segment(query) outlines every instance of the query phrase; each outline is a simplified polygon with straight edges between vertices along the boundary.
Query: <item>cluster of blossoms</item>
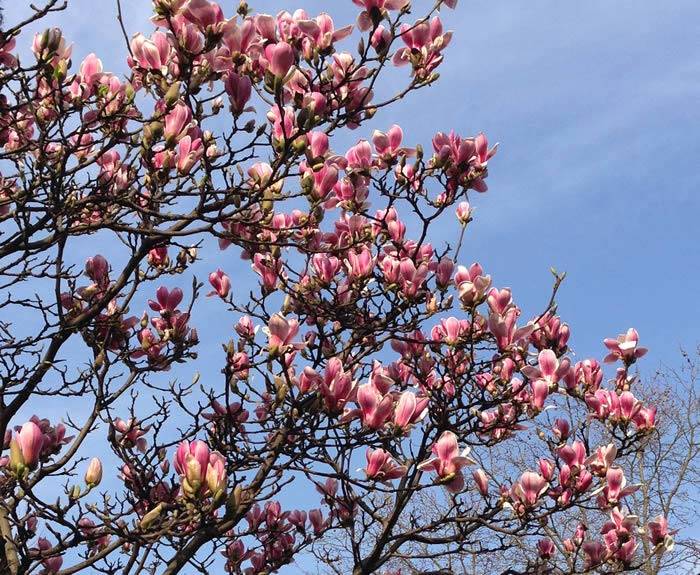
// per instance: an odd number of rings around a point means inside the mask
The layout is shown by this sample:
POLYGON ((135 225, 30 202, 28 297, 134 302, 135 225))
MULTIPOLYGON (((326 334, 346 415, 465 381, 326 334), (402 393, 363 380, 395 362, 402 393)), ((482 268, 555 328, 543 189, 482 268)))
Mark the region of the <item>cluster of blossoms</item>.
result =
POLYGON ((16 426, 14 434, 9 430, 5 432, 4 448, 9 448, 11 455, 0 458, 0 467, 8 468, 12 474, 18 477, 22 477, 55 454, 59 453, 63 446, 69 443, 73 438, 66 435, 66 429, 62 422, 53 427, 48 419, 40 419, 36 414, 21 426, 16 426))

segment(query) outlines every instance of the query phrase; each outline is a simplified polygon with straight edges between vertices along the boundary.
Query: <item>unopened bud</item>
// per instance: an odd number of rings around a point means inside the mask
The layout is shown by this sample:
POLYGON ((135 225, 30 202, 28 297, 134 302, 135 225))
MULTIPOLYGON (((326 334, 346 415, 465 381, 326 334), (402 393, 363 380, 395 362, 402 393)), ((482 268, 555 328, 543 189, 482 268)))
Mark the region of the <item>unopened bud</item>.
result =
POLYGON ((139 528, 146 529, 151 525, 152 525, 157 518, 161 515, 163 507, 163 503, 159 503, 156 507, 144 515, 139 524, 139 528))
POLYGON ((90 487, 94 487, 100 484, 102 479, 103 471, 102 464, 99 458, 95 457, 90 462, 87 470, 85 476, 85 483, 90 487))

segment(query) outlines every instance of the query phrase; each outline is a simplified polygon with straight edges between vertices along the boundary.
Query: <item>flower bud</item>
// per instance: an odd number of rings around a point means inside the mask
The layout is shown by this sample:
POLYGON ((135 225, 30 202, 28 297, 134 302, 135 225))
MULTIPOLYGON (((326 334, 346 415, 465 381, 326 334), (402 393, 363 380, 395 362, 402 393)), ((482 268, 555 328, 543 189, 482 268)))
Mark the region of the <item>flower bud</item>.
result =
POLYGON ((160 503, 156 507, 144 515, 139 524, 140 529, 146 529, 153 524, 155 520, 159 517, 162 511, 163 505, 164 504, 160 503))
POLYGON ((25 464, 21 449, 19 444, 16 439, 12 439, 10 443, 10 467, 14 472, 18 476, 22 474, 25 468, 25 464))
POLYGON ((95 487, 101 483, 103 471, 102 464, 99 458, 94 457, 90 462, 84 478, 86 484, 90 487, 95 487))

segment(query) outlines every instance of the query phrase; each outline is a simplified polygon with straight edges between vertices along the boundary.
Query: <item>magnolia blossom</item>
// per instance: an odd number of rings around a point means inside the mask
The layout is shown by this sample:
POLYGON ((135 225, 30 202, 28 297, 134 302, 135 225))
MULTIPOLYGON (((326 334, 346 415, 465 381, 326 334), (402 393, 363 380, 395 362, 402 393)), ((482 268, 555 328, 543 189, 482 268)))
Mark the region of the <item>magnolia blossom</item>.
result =
POLYGON ((285 42, 278 42, 278 43, 268 45, 265 49, 265 56, 268 62, 268 69, 273 75, 279 78, 284 78, 291 68, 294 63, 295 57, 294 51, 290 45, 285 42))
POLYGON ((567 358, 560 362, 552 350, 546 349, 540 352, 538 356, 538 367, 529 366, 523 367, 522 372, 531 380, 530 385, 532 390, 531 401, 531 405, 537 410, 543 409, 545 400, 549 392, 557 389, 557 383, 565 374, 569 372, 570 364, 567 358))
POLYGON ((430 400, 426 397, 417 398, 415 394, 409 391, 405 391, 400 396, 394 410, 393 423, 396 428, 401 429, 405 429, 424 418, 428 411, 427 407, 430 400))
POLYGON ((618 467, 611 467, 606 471, 604 488, 597 501, 601 507, 612 506, 616 505, 621 499, 635 492, 641 486, 637 485, 626 487, 627 481, 623 470, 618 467))
POLYGON ((351 0, 357 5, 365 9, 359 15, 357 20, 358 28, 362 31, 367 31, 375 24, 384 17, 387 11, 399 10, 405 7, 409 2, 409 0, 351 0))
POLYGON ((471 214, 472 210, 469 203, 465 201, 459 203, 456 209, 456 213, 457 219, 462 226, 465 226, 469 222, 471 218, 471 214))
POLYGON ((137 420, 130 418, 126 421, 120 418, 116 418, 113 422, 113 426, 119 435, 119 440, 121 444, 128 448, 136 447, 140 452, 145 452, 146 448, 146 440, 143 436, 147 433, 149 427, 142 428, 137 420))
POLYGON ((174 312, 183 299, 183 291, 179 288, 174 288, 173 290, 169 290, 164 286, 162 286, 157 290, 156 295, 157 301, 151 300, 148 301, 149 307, 154 311, 163 313, 174 312))
POLYGON ((371 382, 358 387, 357 394, 357 400, 360 407, 362 422, 367 426, 373 429, 379 429, 386 423, 391 416, 393 409, 393 398, 389 395, 383 395, 371 382))
POLYGON ((291 342, 297 334, 299 330, 299 325, 296 319, 287 320, 282 314, 275 314, 270 319, 268 325, 264 330, 268 335, 269 342, 268 349, 271 354, 283 353, 290 348, 298 349, 304 346, 303 344, 291 342))
POLYGON ((216 271, 209 274, 209 281, 214 289, 214 291, 208 293, 209 296, 216 295, 224 299, 228 297, 231 285, 230 278, 221 269, 217 269, 216 271))
POLYGON ((456 434, 450 431, 445 431, 431 449, 433 457, 420 463, 418 466, 420 470, 431 470, 436 472, 440 480, 451 493, 459 493, 464 487, 464 477, 461 468, 477 463, 467 456, 471 452, 468 446, 460 453, 456 434))
POLYGON ((649 539, 654 546, 664 545, 667 550, 673 549, 673 535, 677 532, 673 531, 669 531, 668 522, 664 516, 660 515, 648 523, 647 528, 649 536, 649 539))
POLYGON ((190 126, 192 119, 192 112, 188 106, 182 103, 178 103, 173 108, 165 117, 164 124, 164 137, 168 143, 173 144, 183 138, 190 126))
POLYGON ((552 557, 556 552, 556 548, 552 540, 548 538, 544 538, 539 540, 538 539, 537 548, 540 558, 544 559, 548 559, 552 557))
POLYGON ((198 440, 191 442, 185 440, 178 445, 174 460, 174 468, 180 476, 184 495, 191 498, 201 495, 210 495, 217 497, 221 495, 226 486, 226 474, 225 461, 222 455, 217 452, 210 452, 209 447, 202 441, 198 440))
POLYGON ((382 449, 368 449, 366 453, 367 464, 365 471, 368 478, 380 481, 389 481, 401 477, 406 474, 406 467, 398 464, 391 456, 391 455, 382 449))
POLYGON ((86 471, 84 479, 86 484, 91 487, 95 487, 101 482, 103 473, 102 464, 99 458, 96 457, 92 458, 86 471))
POLYGON ((634 328, 630 328, 625 334, 621 334, 615 339, 608 338, 604 340, 604 344, 610 352, 604 359, 605 362, 613 362, 619 360, 623 361, 627 365, 634 363, 638 359, 644 356, 648 352, 647 348, 638 347, 639 336, 637 332, 634 328))
POLYGON ((39 461, 45 439, 41 429, 34 421, 27 421, 13 437, 10 444, 10 460, 12 468, 19 473, 25 468, 34 468, 39 461))
POLYGON ((478 489, 482 496, 487 497, 489 492, 488 481, 488 477, 485 472, 481 469, 477 469, 472 472, 473 478, 478 489))
POLYGON ((549 484, 547 480, 541 475, 531 471, 524 472, 519 480, 513 484, 510 493, 512 499, 515 505, 516 513, 535 506, 543 494, 547 491, 549 484))

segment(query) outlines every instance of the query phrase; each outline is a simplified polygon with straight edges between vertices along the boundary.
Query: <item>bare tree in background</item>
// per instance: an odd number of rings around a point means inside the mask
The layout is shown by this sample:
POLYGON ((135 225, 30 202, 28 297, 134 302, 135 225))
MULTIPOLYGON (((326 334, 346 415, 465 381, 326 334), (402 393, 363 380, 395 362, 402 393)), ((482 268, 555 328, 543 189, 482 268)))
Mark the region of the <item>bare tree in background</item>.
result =
MULTIPOLYGON (((635 572, 641 575, 687 575, 700 573, 700 542, 698 538, 700 481, 700 346, 693 354, 682 350, 679 365, 662 367, 651 377, 635 383, 640 399, 657 406, 656 431, 648 436, 641 449, 627 463, 625 474, 633 484, 641 484, 640 489, 630 496, 629 506, 637 512, 637 526, 645 526, 661 515, 666 517, 675 534, 673 545, 662 555, 645 542, 640 546, 643 559, 635 572)), ((455 548, 454 543, 448 543, 444 552, 437 554, 426 546, 417 545, 391 566, 405 575, 496 574, 511 575, 532 573, 554 575, 573 572, 570 564, 557 567, 538 565, 536 541, 492 529, 488 536, 476 544, 472 542, 457 553, 449 553, 449 547, 455 548), (529 565, 525 571, 515 570, 514 565, 529 565)), ((559 529, 548 528, 548 534, 562 558, 567 555, 566 547, 577 544, 570 535, 581 524, 588 525, 588 535, 598 536, 604 522, 595 522, 592 514, 578 507, 564 520, 558 521, 559 529)), ((488 464, 493 467, 501 459, 501 473, 513 472, 532 456, 538 444, 527 435, 518 447, 509 444, 509 450, 492 453, 488 464)), ((447 492, 432 492, 423 493, 415 503, 414 514, 426 517, 455 511, 455 499, 447 492)), ((331 542, 325 541, 318 557, 337 556, 338 563, 326 563, 321 573, 344 573, 348 565, 341 560, 347 552, 341 539, 331 542)), ((461 507, 467 510, 479 507, 478 494, 471 493, 473 501, 461 507)), ((442 534, 448 542, 459 533, 452 529, 442 534)), ((595 568, 580 573, 611 573, 620 572, 595 568)), ((596 444, 605 443, 610 437, 596 437, 596 444)), ((464 521, 474 520, 465 514, 464 521)), ((575 418, 573 409, 569 416, 575 418)))

